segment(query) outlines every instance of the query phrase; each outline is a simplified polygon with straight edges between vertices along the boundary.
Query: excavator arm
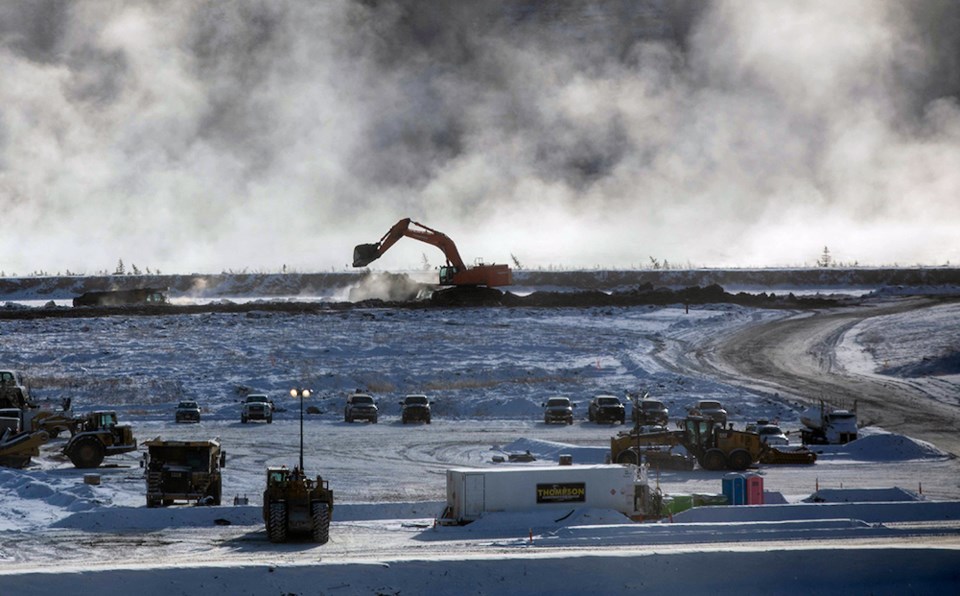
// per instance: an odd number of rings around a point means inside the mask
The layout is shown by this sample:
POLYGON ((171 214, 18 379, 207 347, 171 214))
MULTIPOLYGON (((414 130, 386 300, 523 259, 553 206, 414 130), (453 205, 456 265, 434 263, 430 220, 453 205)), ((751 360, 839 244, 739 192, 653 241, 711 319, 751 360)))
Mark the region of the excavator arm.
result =
POLYGON ((353 267, 363 267, 380 257, 401 238, 405 236, 436 246, 443 252, 448 266, 452 266, 458 271, 467 269, 453 240, 443 233, 426 226, 409 218, 405 218, 397 222, 377 243, 357 245, 354 250, 353 267))

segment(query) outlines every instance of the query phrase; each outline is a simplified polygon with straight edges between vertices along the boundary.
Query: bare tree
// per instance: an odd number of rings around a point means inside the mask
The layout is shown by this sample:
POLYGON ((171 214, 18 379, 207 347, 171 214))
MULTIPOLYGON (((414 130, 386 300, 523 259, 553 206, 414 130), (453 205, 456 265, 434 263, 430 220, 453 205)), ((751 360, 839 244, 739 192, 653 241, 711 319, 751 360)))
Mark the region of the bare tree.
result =
POLYGON ((817 267, 830 267, 833 263, 831 254, 828 247, 824 246, 823 252, 817 262, 817 267))

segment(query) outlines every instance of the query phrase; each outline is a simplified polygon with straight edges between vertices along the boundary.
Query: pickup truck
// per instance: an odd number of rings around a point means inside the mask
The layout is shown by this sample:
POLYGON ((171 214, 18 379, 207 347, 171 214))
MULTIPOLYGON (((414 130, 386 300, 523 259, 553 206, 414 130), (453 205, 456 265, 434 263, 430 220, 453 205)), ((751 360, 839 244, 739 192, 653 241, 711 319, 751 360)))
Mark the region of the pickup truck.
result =
POLYGON ((264 420, 268 423, 272 423, 274 407, 272 402, 266 394, 249 394, 242 406, 241 417, 241 422, 246 423, 252 420, 264 420))

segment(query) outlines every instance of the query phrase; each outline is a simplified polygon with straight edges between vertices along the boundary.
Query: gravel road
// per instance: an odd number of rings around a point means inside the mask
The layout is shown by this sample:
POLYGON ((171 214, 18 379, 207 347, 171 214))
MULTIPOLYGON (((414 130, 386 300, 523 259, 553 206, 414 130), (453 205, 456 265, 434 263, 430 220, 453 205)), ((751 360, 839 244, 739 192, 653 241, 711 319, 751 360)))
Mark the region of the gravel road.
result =
POLYGON ((811 403, 820 398, 839 404, 857 403, 860 422, 880 426, 887 430, 922 439, 954 454, 960 454, 960 408, 940 402, 924 385, 893 376, 866 375, 846 369, 837 362, 837 346, 847 331, 865 319, 933 307, 945 301, 932 299, 913 299, 881 304, 866 303, 858 306, 799 313, 783 319, 768 321, 737 329, 728 334, 716 337, 706 345, 689 347, 684 359, 685 363, 707 374, 726 379, 733 383, 777 393, 811 403))

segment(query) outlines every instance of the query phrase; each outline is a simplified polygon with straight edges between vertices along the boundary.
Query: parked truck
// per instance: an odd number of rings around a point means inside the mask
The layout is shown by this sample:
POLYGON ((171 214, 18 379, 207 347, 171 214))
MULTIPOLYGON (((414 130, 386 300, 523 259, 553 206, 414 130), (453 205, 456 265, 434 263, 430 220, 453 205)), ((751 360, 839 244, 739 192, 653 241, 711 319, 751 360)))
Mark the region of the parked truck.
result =
POLYGON ((489 513, 550 510, 567 511, 576 508, 589 508, 612 509, 631 517, 641 517, 649 510, 650 492, 643 467, 629 465, 560 465, 551 467, 457 468, 447 470, 447 503, 438 523, 448 525, 470 523, 489 513))
POLYGON ((801 429, 801 439, 804 445, 811 444, 844 444, 857 439, 858 434, 856 406, 851 410, 834 408, 821 400, 818 406, 814 406, 801 413, 800 419, 805 428, 801 429))
POLYGON ((221 469, 225 466, 226 455, 217 439, 192 441, 164 440, 158 437, 143 444, 148 448, 141 465, 145 468, 146 492, 146 504, 148 508, 171 505, 176 501, 185 501, 207 505, 221 505, 222 483, 221 469))

